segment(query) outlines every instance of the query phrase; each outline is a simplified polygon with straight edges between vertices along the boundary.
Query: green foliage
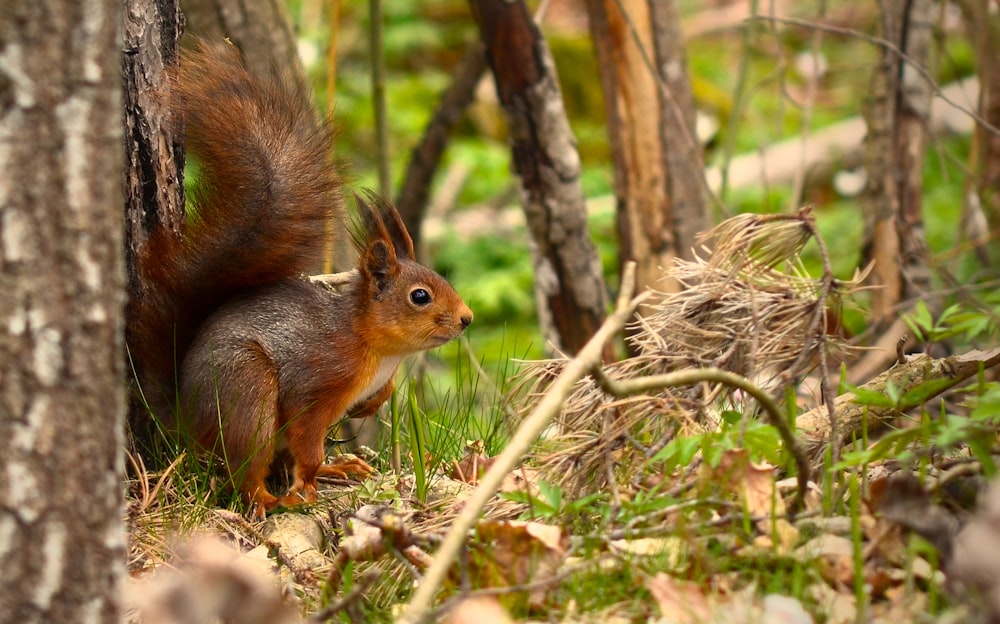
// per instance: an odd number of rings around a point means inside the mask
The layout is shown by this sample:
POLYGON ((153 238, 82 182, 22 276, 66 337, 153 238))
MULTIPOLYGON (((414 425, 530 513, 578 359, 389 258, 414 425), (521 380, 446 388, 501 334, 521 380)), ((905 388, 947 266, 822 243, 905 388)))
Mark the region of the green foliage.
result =
POLYGON ((502 498, 525 504, 529 507, 521 516, 525 519, 534 519, 546 521, 555 521, 561 524, 569 524, 571 519, 583 515, 596 515, 601 508, 606 507, 607 495, 603 493, 593 493, 574 500, 567 500, 562 489, 555 485, 542 481, 538 485, 538 496, 525 491, 515 491, 501 494, 502 498))
POLYGON ((664 472, 668 473, 690 464, 696 454, 700 453, 706 464, 713 467, 717 466, 722 456, 728 451, 739 448, 745 448, 750 451, 752 457, 758 460, 765 460, 775 465, 783 464, 781 455, 782 441, 779 432, 772 426, 753 419, 744 422, 744 414, 730 410, 722 414, 722 425, 718 430, 687 436, 677 436, 654 456, 654 461, 663 462, 664 472))
MULTIPOLYGON (((967 446, 981 463, 987 475, 995 474, 996 466, 992 453, 996 432, 1000 426, 1000 384, 981 382, 966 390, 974 393, 967 402, 972 409, 967 415, 948 413, 943 403, 936 417, 925 409, 907 426, 893 430, 883 435, 870 447, 843 453, 841 462, 832 468, 837 471, 891 458, 904 463, 913 462, 931 455, 945 455, 967 446)), ((885 393, 873 391, 844 384, 841 390, 855 393, 857 403, 875 408, 889 408, 899 410, 901 415, 906 408, 923 404, 951 380, 932 379, 904 393, 889 383, 885 393)))

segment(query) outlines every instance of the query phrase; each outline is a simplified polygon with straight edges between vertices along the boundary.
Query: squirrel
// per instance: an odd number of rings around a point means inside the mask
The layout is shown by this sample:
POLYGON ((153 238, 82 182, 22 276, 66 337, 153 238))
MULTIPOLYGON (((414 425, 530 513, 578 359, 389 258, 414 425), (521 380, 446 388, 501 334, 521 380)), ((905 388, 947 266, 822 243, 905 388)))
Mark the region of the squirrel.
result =
POLYGON ((357 215, 348 219, 334 162, 332 127, 287 80, 251 75, 233 45, 199 42, 170 69, 164 96, 174 125, 200 172, 199 183, 189 194, 181 233, 162 225, 154 229, 135 259, 140 293, 128 305, 127 342, 146 404, 173 403, 174 409, 155 415, 222 459, 237 489, 258 518, 274 508, 317 500, 317 476, 371 473, 372 469, 360 459, 324 465, 326 430, 345 417, 372 416, 394 390, 394 374, 405 356, 441 345, 459 336, 473 321, 473 312, 444 278, 416 261, 412 240, 394 206, 373 194, 356 198, 357 215), (320 264, 329 220, 348 233, 359 260, 347 283, 336 290, 302 276, 320 264), (265 483, 278 451, 286 449, 293 464, 293 483, 285 495, 272 495, 265 483))

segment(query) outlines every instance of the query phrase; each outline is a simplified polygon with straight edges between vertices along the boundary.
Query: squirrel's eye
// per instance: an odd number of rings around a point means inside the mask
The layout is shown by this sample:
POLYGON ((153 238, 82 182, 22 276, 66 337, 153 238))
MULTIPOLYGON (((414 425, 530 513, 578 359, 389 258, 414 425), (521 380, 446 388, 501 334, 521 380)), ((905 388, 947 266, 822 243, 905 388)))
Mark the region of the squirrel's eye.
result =
POLYGON ((422 288, 416 288, 410 292, 410 298, 411 302, 417 305, 426 305, 430 303, 432 298, 429 292, 422 288))

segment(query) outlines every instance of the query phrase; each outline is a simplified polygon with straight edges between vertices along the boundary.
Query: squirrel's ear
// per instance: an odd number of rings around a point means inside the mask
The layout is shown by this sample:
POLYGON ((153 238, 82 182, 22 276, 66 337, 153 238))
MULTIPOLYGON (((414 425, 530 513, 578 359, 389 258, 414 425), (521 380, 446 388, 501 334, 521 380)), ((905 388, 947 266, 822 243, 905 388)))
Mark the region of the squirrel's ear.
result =
POLYGON ((379 210, 382 223, 395 249, 397 256, 403 257, 410 260, 416 260, 413 242, 397 209, 389 202, 381 198, 376 201, 379 210))
POLYGON ((355 194, 355 202, 357 207, 356 216, 351 225, 351 233, 356 247, 362 255, 373 240, 380 239, 392 246, 396 258, 415 260, 414 245, 396 208, 387 200, 371 191, 361 194, 355 194))
POLYGON ((380 238, 371 239, 363 252, 359 262, 359 269, 368 284, 373 286, 373 295, 376 300, 381 300, 381 296, 390 283, 399 274, 399 265, 395 251, 388 241, 380 238))

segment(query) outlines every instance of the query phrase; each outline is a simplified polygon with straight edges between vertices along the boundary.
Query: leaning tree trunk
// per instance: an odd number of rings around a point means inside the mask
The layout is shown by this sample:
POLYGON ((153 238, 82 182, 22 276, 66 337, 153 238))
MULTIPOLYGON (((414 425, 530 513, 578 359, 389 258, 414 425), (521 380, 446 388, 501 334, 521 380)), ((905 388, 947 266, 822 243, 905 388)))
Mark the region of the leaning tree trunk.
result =
POLYGON ((117 0, 83 3, 73 0, 41 0, 25 3, 7 3, 0 13, 0 35, 4 57, 0 69, 0 271, 0 435, 0 623, 119 622, 122 616, 121 592, 125 574, 122 481, 125 393, 122 351, 124 284, 121 202, 121 87, 119 69, 121 3, 117 0))
POLYGON ((452 81, 442 95, 439 103, 425 129, 419 142, 412 152, 402 184, 396 199, 397 208, 412 238, 420 256, 422 243, 421 226, 428 206, 431 183, 445 152, 451 132, 475 98, 475 88, 487 67, 485 52, 481 43, 476 43, 467 50, 453 72, 452 81))
MULTIPOLYGON (((584 194, 580 182, 581 168, 575 140, 567 120, 553 62, 547 46, 522 0, 499 2, 492 0, 470 0, 494 76, 500 101, 507 117, 514 164, 520 180, 522 199, 532 243, 536 299, 543 332, 549 344, 558 351, 576 353, 604 321, 606 296, 599 255, 589 235, 584 194)), ((605 355, 612 358, 610 346, 605 355)))
POLYGON ((883 47, 882 61, 875 69, 871 84, 871 99, 864 111, 868 132, 864 148, 864 159, 868 177, 864 200, 866 222, 864 248, 865 261, 874 261, 872 315, 876 322, 891 321, 899 302, 921 296, 929 287, 930 275, 921 206, 922 174, 932 90, 926 76, 932 38, 934 3, 930 0, 882 0, 880 4, 884 39, 895 48, 883 47), (898 51, 905 53, 910 61, 904 61, 898 51))
POLYGON ((677 257, 689 258, 695 243, 694 236, 708 225, 707 206, 700 146, 695 139, 693 101, 674 0, 587 0, 587 8, 602 80, 613 161, 621 263, 634 260, 637 264, 636 280, 639 290, 652 287, 668 292, 679 290, 679 283, 663 280, 664 272, 677 257))

